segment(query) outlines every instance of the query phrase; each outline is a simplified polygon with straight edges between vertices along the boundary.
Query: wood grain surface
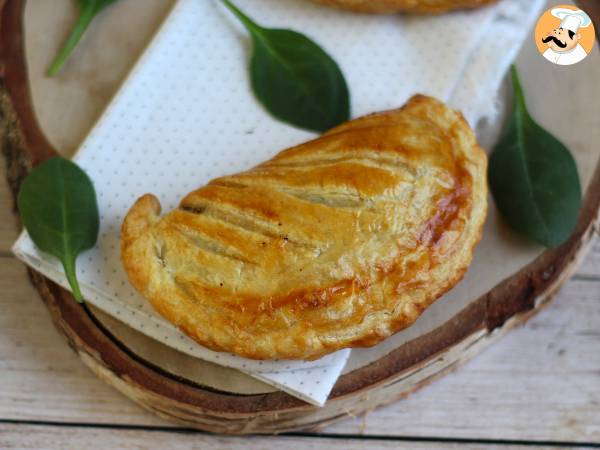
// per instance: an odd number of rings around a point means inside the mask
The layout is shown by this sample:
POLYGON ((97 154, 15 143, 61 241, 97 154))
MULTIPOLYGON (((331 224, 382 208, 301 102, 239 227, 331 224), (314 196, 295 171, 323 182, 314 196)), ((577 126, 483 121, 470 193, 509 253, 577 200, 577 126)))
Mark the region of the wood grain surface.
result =
POLYGON ((16 236, 15 221, 9 212, 12 201, 3 183, 0 192, 0 299, 3 313, 0 317, 0 448, 240 448, 270 448, 278 444, 284 448, 363 448, 368 445, 374 448, 521 448, 537 442, 548 443, 546 447, 600 444, 600 361, 597 357, 600 339, 600 245, 596 245, 572 281, 565 286, 556 300, 548 309, 457 372, 402 402, 325 429, 324 435, 308 434, 273 439, 255 438, 216 438, 176 428, 145 412, 96 378, 83 366, 52 326, 46 310, 28 281, 24 267, 10 256, 9 249, 16 236))
MULTIPOLYGON (((424 450, 523 450, 531 447, 527 445, 511 444, 491 444, 472 442, 424 441, 420 442, 380 439, 348 438, 340 439, 329 437, 314 438, 297 436, 264 438, 256 437, 227 438, 202 435, 192 432, 183 432, 175 433, 166 431, 130 430, 112 430, 86 427, 73 429, 44 426, 18 426, 11 424, 0 424, 0 445, 5 449, 26 448, 32 450, 52 448, 61 448, 67 441, 70 448, 91 449, 121 449, 125 450, 167 448, 172 450, 195 449, 220 449, 243 448, 247 450, 267 450, 275 447, 287 449, 318 450, 326 449, 337 450, 362 450, 367 445, 383 450, 401 449, 424 450), (98 446, 98 442, 102 442, 102 447, 98 446)), ((550 450, 564 447, 549 445, 535 446, 539 450, 550 450)), ((580 449, 585 447, 572 446, 571 449, 580 449)))

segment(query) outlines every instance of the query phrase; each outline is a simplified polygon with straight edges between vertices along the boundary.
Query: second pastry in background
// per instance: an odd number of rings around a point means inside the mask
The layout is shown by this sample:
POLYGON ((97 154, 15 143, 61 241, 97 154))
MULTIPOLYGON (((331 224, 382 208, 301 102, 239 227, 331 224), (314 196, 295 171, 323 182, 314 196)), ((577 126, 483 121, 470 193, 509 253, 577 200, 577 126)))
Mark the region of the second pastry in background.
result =
POLYGON ((495 0, 313 0, 319 3, 364 13, 397 13, 401 12, 422 13, 441 13, 461 9, 474 8, 497 2, 495 0))

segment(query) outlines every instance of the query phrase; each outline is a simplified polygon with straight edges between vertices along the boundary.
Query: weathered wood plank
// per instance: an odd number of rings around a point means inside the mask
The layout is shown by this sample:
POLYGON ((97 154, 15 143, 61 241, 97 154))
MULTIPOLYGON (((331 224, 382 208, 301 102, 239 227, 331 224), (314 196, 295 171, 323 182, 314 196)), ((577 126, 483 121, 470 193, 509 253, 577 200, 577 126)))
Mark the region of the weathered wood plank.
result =
MULTIPOLYGON (((228 449, 261 450, 275 448, 317 450, 337 449, 352 450, 361 450, 370 445, 381 450, 394 449, 437 450, 447 449, 482 450, 521 450, 529 447, 518 445, 488 445, 479 443, 423 442, 392 440, 382 440, 366 441, 362 439, 339 439, 308 437, 231 437, 213 436, 202 433, 112 429, 4 424, 0 424, 0 446, 4 449, 30 449, 28 450, 56 448, 114 449, 132 450, 136 449, 167 448, 174 450, 195 448, 204 450, 217 449, 228 449)), ((549 450, 558 447, 542 446, 537 450, 549 450)))
POLYGON ((588 255, 579 268, 577 272, 577 277, 583 277, 592 279, 596 279, 600 280, 600 238, 597 238, 593 246, 590 250, 588 255))
POLYGON ((4 157, 0 156, 0 255, 4 254, 5 255, 9 252, 12 245, 18 236, 17 223, 12 213, 13 205, 13 201, 9 191, 8 185, 5 179, 6 169, 4 157))
MULTIPOLYGON (((407 436, 600 442, 600 359, 597 354, 600 338, 600 282, 577 280, 567 284, 555 302, 523 328, 513 332, 483 354, 454 373, 409 398, 355 420, 349 420, 324 430, 328 433, 407 436)), ((14 258, 1 258, 0 307, 3 312, 0 316, 0 418, 85 423, 164 425, 160 420, 145 412, 101 382, 85 368, 52 327, 48 313, 27 281, 24 268, 14 258)))
POLYGON ((600 283, 574 279, 566 285, 553 303, 523 327, 512 332, 477 358, 456 372, 403 401, 374 412, 359 420, 341 422, 327 431, 334 433, 355 433, 363 429, 372 434, 424 435, 435 432, 440 436, 492 438, 544 439, 560 441, 591 441, 600 443, 600 359, 597 354, 600 342, 600 283))
POLYGON ((53 326, 48 312, 27 278, 25 267, 14 258, 0 258, 0 308, 2 312, 0 316, 0 418, 21 419, 37 419, 57 421, 132 423, 148 425, 165 425, 162 421, 146 412, 95 377, 81 362, 53 326))

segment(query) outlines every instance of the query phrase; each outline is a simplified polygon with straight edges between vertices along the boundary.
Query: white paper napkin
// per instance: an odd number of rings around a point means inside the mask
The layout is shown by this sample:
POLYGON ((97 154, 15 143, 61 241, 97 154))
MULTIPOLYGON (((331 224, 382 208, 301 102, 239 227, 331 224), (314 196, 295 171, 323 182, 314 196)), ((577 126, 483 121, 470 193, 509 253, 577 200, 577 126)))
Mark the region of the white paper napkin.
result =
MULTIPOLYGON (((91 177, 97 190, 102 226, 96 247, 78 259, 78 277, 86 300, 135 329, 184 353, 240 370, 314 404, 323 405, 351 353, 346 349, 316 361, 255 361, 202 348, 154 312, 147 302, 128 283, 119 259, 119 229, 125 213, 138 197, 150 191, 160 198, 165 212, 175 208, 183 195, 218 176, 250 168, 281 150, 312 138, 316 135, 283 124, 270 117, 252 96, 247 73, 250 43, 245 31, 217 0, 180 0, 74 158, 91 177)), ((494 114, 493 98, 502 77, 526 36, 542 5, 542 0, 504 0, 496 6, 438 16, 372 16, 347 13, 311 4, 308 0, 238 0, 236 4, 265 26, 294 28, 312 37, 333 55, 346 75, 352 94, 353 117, 402 105, 413 93, 424 93, 438 97, 461 109, 471 124, 494 114)), ((58 261, 39 253, 25 232, 12 248, 17 256, 63 286, 68 286, 58 261)))

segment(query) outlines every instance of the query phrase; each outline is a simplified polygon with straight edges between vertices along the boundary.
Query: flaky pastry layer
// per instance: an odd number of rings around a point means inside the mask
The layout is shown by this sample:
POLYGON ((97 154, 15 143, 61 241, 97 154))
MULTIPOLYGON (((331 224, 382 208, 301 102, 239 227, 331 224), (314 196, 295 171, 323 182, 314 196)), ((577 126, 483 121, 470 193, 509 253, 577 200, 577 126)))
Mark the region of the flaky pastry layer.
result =
POLYGON ((255 359, 315 359, 342 348, 371 346, 412 324, 427 307, 461 279, 471 261, 474 248, 480 238, 487 208, 486 157, 462 115, 432 98, 416 95, 402 108, 349 121, 314 141, 283 151, 270 160, 246 172, 220 178, 185 196, 178 208, 162 216, 158 199, 149 193, 138 200, 130 210, 122 226, 122 261, 132 284, 166 318, 203 346, 255 359))

